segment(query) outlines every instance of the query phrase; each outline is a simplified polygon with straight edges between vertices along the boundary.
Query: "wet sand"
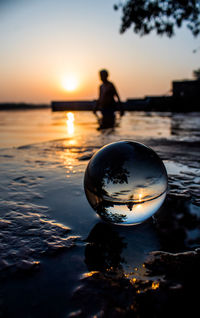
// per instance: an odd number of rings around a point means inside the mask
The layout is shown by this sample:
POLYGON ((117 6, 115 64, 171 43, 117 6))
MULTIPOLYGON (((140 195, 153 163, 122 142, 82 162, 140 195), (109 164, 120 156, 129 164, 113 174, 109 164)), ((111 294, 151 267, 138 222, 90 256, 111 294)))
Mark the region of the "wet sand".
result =
POLYGON ((199 190, 200 176, 199 148, 200 142, 200 114, 143 113, 126 113, 116 130, 98 131, 96 119, 90 112, 74 112, 74 122, 67 123, 66 113, 52 114, 49 109, 39 111, 1 112, 0 129, 1 136, 0 151, 1 172, 0 191, 1 189, 0 248, 1 252, 0 269, 1 290, 0 317, 94 317, 156 317, 177 316, 183 309, 192 316, 191 310, 199 307, 195 288, 199 287, 200 243, 200 194, 199 190), (86 199, 83 188, 83 177, 86 166, 93 153, 102 146, 110 142, 124 139, 140 141, 155 150, 163 160, 169 175, 169 190, 165 203, 156 215, 140 225, 127 227, 110 225, 102 222, 92 209, 86 199))

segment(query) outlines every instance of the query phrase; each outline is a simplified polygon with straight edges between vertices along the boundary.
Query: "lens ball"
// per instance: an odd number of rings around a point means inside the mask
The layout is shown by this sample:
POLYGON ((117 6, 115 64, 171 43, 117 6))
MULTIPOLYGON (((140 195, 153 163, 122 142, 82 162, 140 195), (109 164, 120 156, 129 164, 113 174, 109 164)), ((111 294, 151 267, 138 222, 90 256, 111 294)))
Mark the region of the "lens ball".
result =
POLYGON ((163 163, 159 156, 150 148, 140 143, 133 141, 119 141, 107 145, 103 147, 95 153, 89 162, 85 172, 84 185, 86 196, 90 204, 100 217, 106 221, 116 224, 131 225, 141 223, 156 213, 163 203, 166 196, 168 184, 167 172, 163 163))

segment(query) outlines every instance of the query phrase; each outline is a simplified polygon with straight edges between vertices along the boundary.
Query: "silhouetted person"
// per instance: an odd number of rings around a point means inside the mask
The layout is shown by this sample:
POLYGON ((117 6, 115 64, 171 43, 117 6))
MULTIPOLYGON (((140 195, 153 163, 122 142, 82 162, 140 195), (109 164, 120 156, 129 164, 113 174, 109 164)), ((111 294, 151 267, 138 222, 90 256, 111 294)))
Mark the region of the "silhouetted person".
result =
POLYGON ((120 114, 122 117, 124 113, 122 107, 119 95, 114 85, 114 84, 109 81, 108 80, 108 71, 104 69, 99 72, 102 83, 100 87, 99 94, 99 98, 95 107, 94 111, 95 115, 97 110, 100 110, 102 114, 102 117, 100 121, 100 129, 103 128, 107 128, 114 127, 115 123, 115 111, 120 110, 120 114), (115 98, 117 99, 118 105, 117 104, 115 98))

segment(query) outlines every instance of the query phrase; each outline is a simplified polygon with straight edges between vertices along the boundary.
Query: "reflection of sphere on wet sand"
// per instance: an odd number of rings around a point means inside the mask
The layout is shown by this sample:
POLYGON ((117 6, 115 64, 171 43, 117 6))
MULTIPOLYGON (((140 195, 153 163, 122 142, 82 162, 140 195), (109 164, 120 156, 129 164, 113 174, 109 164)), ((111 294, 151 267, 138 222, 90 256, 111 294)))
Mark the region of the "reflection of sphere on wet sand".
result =
POLYGON ((87 167, 84 180, 85 192, 89 202, 96 212, 106 221, 118 224, 136 224, 142 222, 154 214, 161 206, 166 196, 167 186, 167 173, 163 163, 157 154, 153 150, 138 142, 126 141, 119 141, 107 145, 100 149, 91 159, 87 167))
POLYGON ((93 271, 99 270, 100 271, 105 271, 110 268, 117 269, 121 268, 121 264, 123 261, 121 254, 123 250, 127 244, 121 236, 117 232, 113 230, 111 225, 106 223, 101 222, 96 224, 90 233, 86 240, 89 244, 86 245, 85 252, 85 263, 87 264, 88 270, 93 271))

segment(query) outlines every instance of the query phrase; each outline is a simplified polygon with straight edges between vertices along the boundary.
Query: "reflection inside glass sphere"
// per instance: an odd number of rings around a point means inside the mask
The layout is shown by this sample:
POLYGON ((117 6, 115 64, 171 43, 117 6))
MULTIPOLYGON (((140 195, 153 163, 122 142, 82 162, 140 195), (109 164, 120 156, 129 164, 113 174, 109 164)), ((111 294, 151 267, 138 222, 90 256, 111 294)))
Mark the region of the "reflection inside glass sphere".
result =
POLYGON ((89 202, 96 212, 106 221, 118 224, 136 224, 142 222, 154 214, 161 206, 165 199, 168 185, 167 178, 167 173, 164 164, 157 154, 151 149, 140 143, 131 141, 119 141, 107 145, 100 149, 91 159, 86 169, 84 180, 85 193, 89 202))

